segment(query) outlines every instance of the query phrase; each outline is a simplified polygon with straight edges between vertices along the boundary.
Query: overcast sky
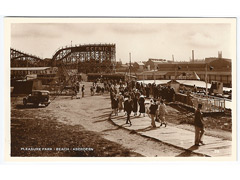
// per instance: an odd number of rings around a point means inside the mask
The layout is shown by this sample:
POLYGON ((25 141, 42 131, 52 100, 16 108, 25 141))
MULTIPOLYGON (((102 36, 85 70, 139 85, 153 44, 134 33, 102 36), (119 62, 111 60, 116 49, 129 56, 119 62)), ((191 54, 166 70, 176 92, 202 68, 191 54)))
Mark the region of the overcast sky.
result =
POLYGON ((129 52, 131 52, 132 57, 132 61, 146 61, 150 58, 155 58, 171 60, 173 54, 176 61, 188 61, 191 56, 191 51, 195 50, 195 59, 202 59, 206 57, 217 57, 218 51, 222 51, 223 57, 228 58, 233 58, 230 47, 231 28, 231 24, 197 24, 199 23, 191 24, 161 23, 157 24, 139 23, 132 24, 108 23, 56 23, 52 23, 48 24, 44 23, 32 23, 25 24, 17 23, 11 25, 11 47, 19 50, 39 56, 42 58, 51 58, 57 49, 62 46, 71 45, 71 40, 73 45, 78 44, 107 43, 116 43, 116 60, 121 59, 124 63, 129 61, 129 52))

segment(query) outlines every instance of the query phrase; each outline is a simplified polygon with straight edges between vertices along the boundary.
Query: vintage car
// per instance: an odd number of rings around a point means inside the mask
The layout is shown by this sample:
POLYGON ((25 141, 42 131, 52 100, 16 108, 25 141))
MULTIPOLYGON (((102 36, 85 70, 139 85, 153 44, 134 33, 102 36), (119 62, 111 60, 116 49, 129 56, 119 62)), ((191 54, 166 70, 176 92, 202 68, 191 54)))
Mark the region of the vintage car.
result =
POLYGON ((25 107, 28 103, 31 103, 35 105, 35 106, 39 106, 41 104, 45 104, 43 105, 48 106, 50 103, 49 95, 49 91, 43 90, 33 90, 32 93, 27 96, 28 97, 23 98, 23 103, 25 107))

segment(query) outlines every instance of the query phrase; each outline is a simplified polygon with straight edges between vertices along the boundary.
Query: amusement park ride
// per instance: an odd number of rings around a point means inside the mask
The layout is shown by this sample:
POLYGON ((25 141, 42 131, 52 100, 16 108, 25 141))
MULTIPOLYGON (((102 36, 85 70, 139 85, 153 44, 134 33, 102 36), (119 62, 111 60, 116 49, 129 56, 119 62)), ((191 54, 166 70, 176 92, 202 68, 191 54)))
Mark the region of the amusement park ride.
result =
MULTIPOLYGON (((119 74, 115 74, 116 56, 116 44, 88 44, 86 45, 82 45, 68 46, 60 48, 55 52, 51 59, 42 59, 39 57, 22 52, 11 48, 10 56, 11 60, 11 68, 16 68, 17 66, 21 70, 33 67, 37 67, 58 68, 57 73, 54 74, 55 77, 49 75, 49 90, 53 90, 58 93, 62 93, 63 89, 73 89, 74 84, 81 79, 83 75, 88 75, 91 79, 91 75, 95 77, 99 76, 100 78, 104 75, 113 78, 118 78, 119 74)), ((213 85, 208 94, 208 83, 207 75, 210 68, 210 72, 212 67, 208 67, 206 65, 206 87, 205 96, 199 97, 196 96, 197 102, 203 101, 206 105, 206 110, 212 110, 212 104, 219 104, 217 110, 220 111, 225 110, 225 99, 216 99, 215 97, 211 99, 209 95, 222 93, 223 85, 218 83, 219 84, 213 85)), ((130 60, 130 66, 131 64, 131 54, 129 54, 130 60)), ((131 76, 131 71, 129 67, 129 76, 131 76)), ((154 82, 156 82, 155 77, 154 73, 154 82)), ((37 79, 41 77, 37 75, 37 79)), ((155 69, 153 72, 155 73, 155 69)))
MULTIPOLYGON (((90 73, 96 73, 100 74, 105 73, 113 73, 115 65, 116 59, 115 55, 116 53, 116 44, 85 44, 87 45, 82 45, 68 46, 60 48, 55 52, 51 59, 42 59, 39 57, 22 52, 15 49, 11 48, 10 56, 11 60, 11 67, 58 67, 58 73, 56 74, 58 77, 58 82, 67 86, 71 85, 73 81, 80 79, 82 75, 90 73)), ((56 82, 56 78, 52 81, 56 82)), ((54 84, 53 82, 49 84, 54 84)))

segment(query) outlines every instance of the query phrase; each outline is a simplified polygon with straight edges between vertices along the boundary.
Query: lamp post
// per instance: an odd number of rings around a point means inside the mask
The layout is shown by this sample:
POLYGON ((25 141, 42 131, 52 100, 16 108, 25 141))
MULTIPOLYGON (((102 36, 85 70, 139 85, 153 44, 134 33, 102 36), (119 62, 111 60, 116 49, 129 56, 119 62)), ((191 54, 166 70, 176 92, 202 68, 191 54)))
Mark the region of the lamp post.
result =
POLYGON ((156 83, 155 70, 155 63, 154 66, 153 74, 154 78, 154 85, 156 83))

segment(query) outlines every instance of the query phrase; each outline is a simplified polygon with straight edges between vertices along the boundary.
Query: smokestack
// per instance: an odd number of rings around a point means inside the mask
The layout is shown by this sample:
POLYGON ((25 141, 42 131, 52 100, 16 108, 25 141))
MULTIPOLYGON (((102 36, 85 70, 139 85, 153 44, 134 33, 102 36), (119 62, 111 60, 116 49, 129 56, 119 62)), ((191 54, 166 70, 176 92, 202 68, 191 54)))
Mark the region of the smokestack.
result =
POLYGON ((174 55, 172 55, 172 59, 174 63, 174 55))
POLYGON ((218 51, 218 58, 221 59, 222 59, 222 51, 218 51))
POLYGON ((194 50, 192 50, 192 60, 194 63, 194 50))

